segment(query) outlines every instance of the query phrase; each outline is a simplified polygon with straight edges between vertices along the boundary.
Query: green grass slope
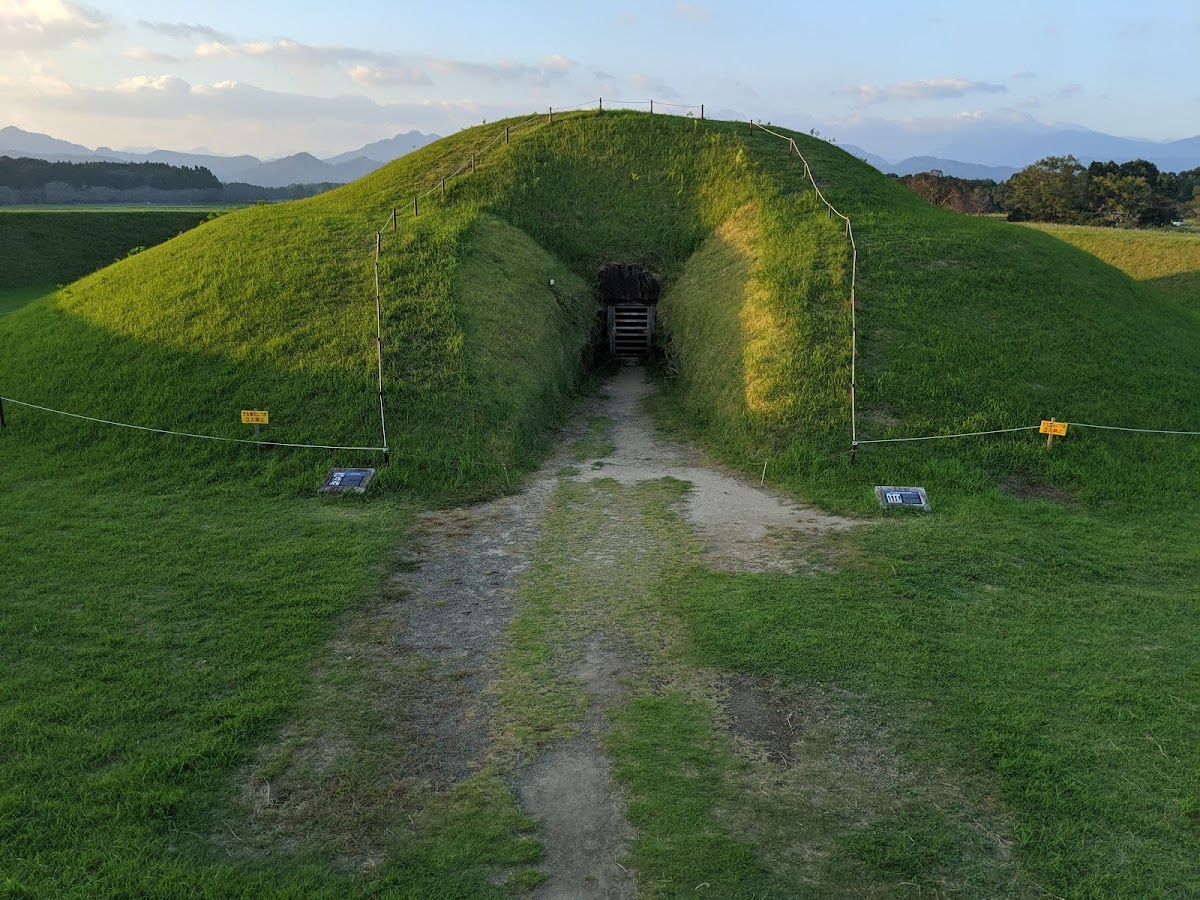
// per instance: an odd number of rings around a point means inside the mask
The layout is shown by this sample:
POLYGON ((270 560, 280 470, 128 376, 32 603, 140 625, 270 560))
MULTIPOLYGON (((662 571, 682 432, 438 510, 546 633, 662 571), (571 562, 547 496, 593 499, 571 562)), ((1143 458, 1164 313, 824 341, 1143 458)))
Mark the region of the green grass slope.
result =
MULTIPOLYGON (((605 261, 646 263, 664 275, 663 413, 720 456, 830 506, 874 517, 873 484, 916 483, 930 488, 936 513, 847 536, 842 570, 795 578, 690 571, 661 598, 688 623, 699 662, 803 685, 830 685, 900 718, 923 766, 962 777, 962 788, 1012 822, 1019 865, 1050 892, 1083 896, 1194 894, 1200 736, 1195 720, 1200 443, 1193 439, 1073 430, 1049 452, 1037 434, 864 447, 849 466, 849 247, 840 222, 827 216, 786 143, 741 125, 625 113, 588 113, 522 123, 508 144, 493 141, 505 122, 460 132, 336 191, 296 203, 231 212, 0 318, 0 394, 83 414, 228 438, 250 437, 238 410, 269 408, 271 441, 378 446, 373 259, 376 231, 399 206, 396 229, 385 228, 380 272, 391 461, 368 503, 322 503, 310 495, 329 464, 378 462, 375 452, 267 449, 127 431, 9 406, 0 467, 0 577, 13 586, 1 619, 0 725, 0 886, 17 895, 131 895, 194 883, 197 893, 371 894, 367 884, 317 858, 248 872, 204 842, 229 776, 299 703, 310 665, 343 613, 375 598, 410 498, 439 503, 497 490, 538 463, 553 425, 567 412, 594 325, 596 268, 605 261), (475 155, 475 171, 452 178, 412 215, 410 201, 475 155)), ((853 218, 858 247, 860 436, 868 438, 1025 426, 1050 416, 1077 422, 1196 430, 1200 343, 1195 312, 1049 234, 939 211, 830 144, 796 135, 826 196, 853 218)), ((528 859, 509 796, 454 819, 468 837, 430 845, 382 876, 402 896, 461 876, 462 893, 502 890, 451 847, 480 846, 478 862, 528 859)), ((937 809, 898 810, 890 832, 846 834, 857 867, 922 888, 938 861, 895 834, 942 840, 937 809)), ((646 835, 641 859, 671 835, 646 835)))

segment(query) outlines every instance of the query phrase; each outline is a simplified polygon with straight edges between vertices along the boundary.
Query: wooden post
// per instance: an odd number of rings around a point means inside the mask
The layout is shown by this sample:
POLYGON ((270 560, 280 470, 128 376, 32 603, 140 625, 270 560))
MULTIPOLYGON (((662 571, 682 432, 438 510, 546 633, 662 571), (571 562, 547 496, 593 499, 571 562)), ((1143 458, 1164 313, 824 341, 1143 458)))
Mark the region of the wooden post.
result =
POLYGON ((602 112, 603 110, 603 101, 602 97, 600 98, 599 99, 599 111, 602 112))
POLYGON ((753 132, 753 120, 750 120, 748 124, 748 130, 751 135, 753 132))
POLYGON ((441 196, 444 197, 446 192, 445 177, 441 181, 441 196))
POLYGON ((471 162, 471 172, 475 174, 476 168, 476 155, 472 153, 471 162))
POLYGON ((652 115, 654 111, 654 101, 650 99, 649 110, 652 115))
POLYGON ((0 428, 7 428, 4 413, 3 403, 3 399, 4 398, 0 397, 0 428))
POLYGON ((703 121, 705 118, 705 108, 704 104, 701 104, 700 110, 701 108, 700 119, 703 121))
POLYGON ((395 208, 393 208, 392 211, 391 223, 393 227, 393 231, 397 230, 397 212, 395 208))
POLYGON ((414 196, 413 207, 413 211, 414 217, 418 217, 418 198, 414 196))
POLYGON ((505 129, 505 139, 504 137, 505 144, 509 144, 509 126, 506 126, 505 129))
POLYGON ((553 118, 552 119, 553 114, 552 107, 550 107, 548 111, 548 124, 552 124, 553 118))
MULTIPOLYGON (((1049 433, 1047 439, 1047 450, 1051 450, 1054 437, 1054 433, 1049 433)), ((1056 420, 1053 416, 1050 421, 1052 424, 1056 422, 1056 420)))

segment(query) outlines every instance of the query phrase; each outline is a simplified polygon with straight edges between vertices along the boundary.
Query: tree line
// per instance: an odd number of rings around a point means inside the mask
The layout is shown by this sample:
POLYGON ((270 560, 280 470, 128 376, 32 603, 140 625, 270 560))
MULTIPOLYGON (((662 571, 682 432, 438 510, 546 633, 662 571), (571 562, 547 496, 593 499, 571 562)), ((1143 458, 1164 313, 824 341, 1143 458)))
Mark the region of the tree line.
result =
POLYGON ((0 156, 0 205, 51 205, 152 203, 157 204, 195 203, 200 204, 245 203, 298 199, 312 196, 341 185, 329 183, 290 185, 286 187, 270 188, 241 183, 222 184, 205 166, 178 166, 152 162, 54 162, 37 159, 0 156))
POLYGON ((1096 161, 1085 167, 1073 156, 1043 158, 1002 182, 986 179, 961 179, 935 171, 898 177, 900 181, 931 203, 964 213, 1005 213, 1010 221, 1035 221, 1106 226, 1151 227, 1167 225, 1188 216, 1200 216, 1200 167, 1177 173, 1161 172, 1155 164, 1141 159, 1123 163, 1096 161))

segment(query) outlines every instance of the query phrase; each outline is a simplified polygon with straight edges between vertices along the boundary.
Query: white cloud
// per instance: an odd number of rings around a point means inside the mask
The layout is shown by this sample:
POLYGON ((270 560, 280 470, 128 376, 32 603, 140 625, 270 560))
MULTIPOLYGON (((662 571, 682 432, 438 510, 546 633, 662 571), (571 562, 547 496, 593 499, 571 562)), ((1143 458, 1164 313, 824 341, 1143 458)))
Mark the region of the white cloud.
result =
POLYGON ((246 58, 277 62, 309 69, 338 66, 344 67, 351 80, 362 86, 378 86, 408 84, 432 84, 432 73, 453 77, 463 77, 492 83, 523 82, 542 87, 570 73, 578 64, 560 53, 547 56, 538 65, 514 61, 478 62, 439 57, 429 58, 407 58, 399 55, 351 47, 307 44, 286 37, 270 41, 233 42, 216 40, 199 44, 194 52, 197 57, 212 59, 246 58))
POLYGON ((201 39, 212 42, 232 42, 233 38, 227 34, 218 30, 202 24, 173 23, 156 21, 140 20, 139 24, 145 28, 168 37, 185 40, 201 39))
POLYGON ((969 93, 1006 93, 1008 88, 999 84, 972 81, 960 78, 936 78, 932 79, 904 82, 891 86, 888 90, 888 95, 909 98, 924 99, 957 98, 969 93))
POLYGON ((711 13, 706 8, 690 2, 677 2, 671 12, 676 18, 692 22, 703 22, 708 21, 711 17, 711 13))
POLYGON ((578 64, 560 54, 554 54, 547 57, 542 60, 542 68, 548 75, 555 76, 566 75, 578 64))
POLYGON ((559 55, 546 58, 539 66, 511 61, 504 61, 493 63, 483 63, 441 58, 430 59, 426 63, 434 70, 445 75, 472 78, 494 84, 504 82, 524 82, 537 86, 543 86, 566 75, 577 64, 559 55))
POLYGON ((414 66, 395 65, 382 67, 359 64, 348 69, 347 73, 353 82, 363 86, 426 85, 433 83, 428 73, 414 66))
POLYGON ((656 95, 652 99, 668 98, 673 99, 679 96, 677 91, 662 80, 658 78, 639 73, 635 73, 627 76, 626 81, 632 89, 656 95))
POLYGON ((849 94, 855 97, 860 105, 868 105, 880 102, 887 98, 884 90, 875 86, 868 84, 859 84, 843 89, 843 93, 849 94))
POLYGON ((271 41, 258 41, 238 43, 222 41, 210 41, 196 46, 195 55, 202 58, 257 58, 311 67, 334 66, 352 62, 381 64, 393 61, 395 57, 389 54, 349 47, 307 44, 288 38, 281 38, 271 41))
POLYGON ((970 93, 1007 93, 1008 89, 1004 85, 986 82, 973 81, 966 79, 945 77, 896 83, 886 88, 868 84, 860 84, 844 88, 842 92, 856 97, 859 105, 871 105, 895 98, 914 99, 939 99, 958 98, 970 93))
POLYGON ((59 78, 38 74, 26 77, 0 76, 0 97, 9 92, 14 99, 31 100, 69 97, 75 93, 75 89, 67 82, 59 78))
POLYGON ((135 62, 169 64, 179 62, 178 58, 169 54, 154 51, 144 47, 137 46, 127 48, 122 54, 125 58, 135 62))
POLYGON ((61 80, 39 76, 22 78, 0 77, 0 101, 18 107, 36 99, 38 107, 75 115, 132 119, 176 120, 195 117, 206 120, 213 131, 219 131, 227 122, 241 120, 306 124, 317 122, 384 125, 395 122, 434 123, 435 127, 466 123, 476 118, 481 108, 472 101, 423 101, 412 103, 380 103, 360 95, 325 97, 268 90, 230 79, 209 84, 194 84, 170 75, 141 75, 124 80, 108 88, 74 87, 61 80))
POLYGON ((20 51, 49 48, 64 45, 76 40, 100 38, 112 28, 109 18, 100 11, 64 0, 0 0, 0 47, 20 51))
POLYGON ((157 76, 137 76, 123 80, 116 85, 113 90, 124 93, 135 93, 148 91, 181 94, 186 94, 191 90, 191 86, 182 79, 166 75, 157 76))

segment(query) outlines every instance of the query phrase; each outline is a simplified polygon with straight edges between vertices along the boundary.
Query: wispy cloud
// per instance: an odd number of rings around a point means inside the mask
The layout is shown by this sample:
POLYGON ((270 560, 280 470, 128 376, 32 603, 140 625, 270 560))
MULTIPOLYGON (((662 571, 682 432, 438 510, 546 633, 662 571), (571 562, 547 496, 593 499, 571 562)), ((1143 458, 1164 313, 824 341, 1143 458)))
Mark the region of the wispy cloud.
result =
POLYGON ((536 64, 514 61, 482 62, 439 57, 413 58, 354 47, 310 44, 287 38, 273 40, 242 42, 208 41, 196 47, 194 53, 199 58, 252 59, 274 62, 307 70, 324 67, 343 67, 354 82, 364 86, 432 84, 434 75, 467 78, 491 83, 522 82, 536 86, 543 86, 567 75, 577 66, 576 62, 560 54, 549 55, 536 64))
POLYGON ((144 47, 136 46, 127 48, 123 53, 124 58, 137 62, 163 64, 171 64, 179 62, 178 58, 170 54, 154 51, 144 47))
POLYGON ((1053 96, 1057 98, 1064 99, 1080 95, 1084 92, 1083 86, 1077 83, 1072 83, 1066 85, 1054 92, 1053 96))
POLYGON ((1037 72, 1027 71, 1021 71, 1012 74, 1010 77, 1014 80, 1028 80, 1037 78, 1038 76, 1037 72))
POLYGON ((626 77, 626 82, 632 89, 655 95, 652 99, 667 98, 675 99, 679 96, 678 92, 660 78, 639 73, 635 73, 626 77))
POLYGON ((880 103, 893 98, 912 99, 940 99, 957 98, 973 93, 1007 93, 1008 88, 1001 84, 968 80, 969 79, 945 77, 896 83, 885 88, 869 84, 860 84, 844 88, 842 92, 855 97, 860 105, 867 105, 880 103))
POLYGON ((677 19, 697 23, 706 22, 712 18, 711 12, 706 8, 694 3, 688 2, 678 2, 672 9, 672 15, 677 19))
POLYGON ((758 97, 758 92, 750 85, 738 79, 726 76, 720 80, 720 87, 737 92, 746 97, 758 97))
POLYGON ((99 38, 112 29, 110 18, 100 11, 65 0, 39 0, 35 2, 15 2, 8 0, 0 4, 0 48, 20 51, 41 50, 64 45, 77 40, 99 38))
POLYGON ((1006 93, 1008 89, 1003 85, 994 83, 980 82, 959 78, 936 78, 932 79, 904 82, 891 86, 887 93, 892 96, 920 99, 956 98, 971 93, 1006 93))
POLYGON ((270 41, 230 42, 217 40, 203 43, 195 48, 195 56, 202 58, 256 58, 310 67, 334 66, 351 62, 364 62, 380 64, 393 63, 396 59, 394 55, 350 47, 308 44, 285 37, 270 41))
POLYGON ((432 80, 427 72, 417 67, 401 65, 373 66, 359 64, 348 69, 347 73, 352 81, 363 86, 431 85, 432 80))
POLYGON ((543 86, 568 74, 578 64, 558 54, 544 58, 540 64, 533 65, 511 61, 487 63, 442 58, 428 59, 427 64, 435 71, 448 75, 472 78, 492 83, 511 82, 522 82, 543 86))
POLYGON ((474 117, 481 108, 472 101, 425 101, 410 103, 381 103, 360 95, 325 97, 268 90, 233 80, 195 84, 171 75, 146 75, 125 79, 110 87, 97 88, 72 85, 60 79, 42 76, 22 77, 0 77, 0 102, 26 105, 30 103, 75 115, 106 116, 134 119, 178 119, 197 116, 212 122, 231 120, 270 121, 302 123, 325 122, 360 124, 381 124, 429 119, 447 121, 450 114, 474 117))
POLYGON ((184 40, 200 40, 225 43, 232 42, 234 38, 226 33, 202 24, 175 23, 156 21, 140 20, 139 24, 143 27, 159 34, 172 38, 184 40))

